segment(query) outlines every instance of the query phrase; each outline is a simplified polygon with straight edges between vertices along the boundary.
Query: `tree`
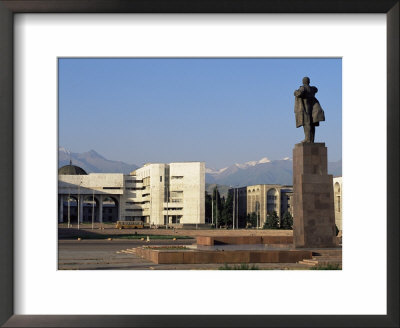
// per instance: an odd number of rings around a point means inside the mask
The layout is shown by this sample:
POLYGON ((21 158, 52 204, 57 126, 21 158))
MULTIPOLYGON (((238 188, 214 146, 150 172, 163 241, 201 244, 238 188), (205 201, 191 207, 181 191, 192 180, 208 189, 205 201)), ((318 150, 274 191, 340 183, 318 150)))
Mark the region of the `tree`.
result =
POLYGON ((213 211, 214 223, 217 229, 221 224, 222 223, 221 221, 222 217, 221 213, 223 209, 223 203, 219 192, 217 186, 215 186, 215 187, 213 190, 212 200, 213 204, 213 211))
POLYGON ((246 221, 246 227, 256 227, 257 225, 257 214, 255 212, 251 212, 253 213, 247 214, 246 221))
POLYGON ((283 229, 292 230, 293 228, 293 218, 291 214, 287 211, 283 214, 283 216, 281 220, 281 224, 280 228, 283 229))
POLYGON ((226 201, 223 197, 224 202, 223 202, 222 219, 222 224, 226 225, 227 226, 231 226, 233 221, 233 194, 231 193, 229 193, 227 198, 226 201))
POLYGON ((267 217, 266 221, 264 224, 263 229, 278 229, 279 227, 279 219, 276 211, 272 211, 274 212, 268 214, 267 217))
POLYGON ((208 194, 206 190, 205 193, 205 218, 207 223, 211 223, 212 213, 211 197, 212 196, 208 194))

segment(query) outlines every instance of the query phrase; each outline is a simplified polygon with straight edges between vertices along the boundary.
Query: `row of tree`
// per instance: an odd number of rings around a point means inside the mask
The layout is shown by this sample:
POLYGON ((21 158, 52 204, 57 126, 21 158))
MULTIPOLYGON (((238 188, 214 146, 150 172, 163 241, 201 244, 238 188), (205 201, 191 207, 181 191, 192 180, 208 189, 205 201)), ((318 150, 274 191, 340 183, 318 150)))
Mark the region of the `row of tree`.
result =
MULTIPOLYGON (((276 211, 271 212, 273 213, 267 213, 267 218, 263 225, 263 229, 281 229, 292 230, 293 228, 293 219, 292 215, 288 212, 285 212, 280 221, 276 211)), ((246 222, 246 227, 256 227, 260 225, 259 222, 260 219, 255 211, 247 215, 246 222)))
POLYGON ((233 198, 232 194, 228 194, 226 199, 223 195, 222 198, 216 186, 213 190, 212 195, 209 195, 206 190, 205 197, 205 216, 211 224, 212 217, 214 222, 214 226, 218 227, 225 226, 232 226, 233 218, 233 198))
MULTIPOLYGON (((205 216, 209 223, 213 223, 215 227, 232 227, 233 219, 233 196, 230 192, 225 200, 225 196, 221 196, 216 186, 212 191, 212 195, 205 193, 205 216), (211 222, 211 218, 213 218, 213 222, 211 222)), ((268 214, 267 219, 263 226, 264 229, 292 229, 293 223, 293 217, 289 212, 285 212, 280 221, 276 211, 268 214)), ((239 216, 238 220, 239 228, 243 228, 258 227, 260 218, 258 217, 256 212, 253 212, 244 217, 239 216)))
POLYGON ((272 212, 274 213, 268 213, 266 221, 263 226, 263 229, 281 229, 292 230, 293 228, 293 219, 292 215, 288 212, 286 211, 283 215, 280 221, 276 211, 272 212))

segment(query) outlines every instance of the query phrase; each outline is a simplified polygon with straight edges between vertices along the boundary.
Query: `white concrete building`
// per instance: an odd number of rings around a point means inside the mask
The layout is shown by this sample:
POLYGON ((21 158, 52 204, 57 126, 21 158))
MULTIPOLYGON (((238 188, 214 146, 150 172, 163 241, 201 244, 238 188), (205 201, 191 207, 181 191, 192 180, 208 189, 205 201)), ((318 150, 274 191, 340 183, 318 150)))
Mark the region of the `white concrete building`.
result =
POLYGON ((205 224, 205 162, 182 162, 181 163, 159 164, 147 164, 128 175, 121 174, 95 173, 88 174, 80 168, 70 164, 59 169, 59 222, 66 222, 68 218, 76 221, 79 217, 80 222, 94 220, 98 222, 124 220, 140 220, 153 225, 176 224, 205 224))

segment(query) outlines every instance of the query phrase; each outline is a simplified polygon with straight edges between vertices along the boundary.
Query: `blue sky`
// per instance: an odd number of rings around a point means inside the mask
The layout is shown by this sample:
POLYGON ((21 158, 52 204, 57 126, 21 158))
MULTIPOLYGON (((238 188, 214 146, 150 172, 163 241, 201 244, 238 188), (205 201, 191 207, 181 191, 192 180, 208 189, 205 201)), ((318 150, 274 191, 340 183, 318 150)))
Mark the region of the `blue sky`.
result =
POLYGON ((220 168, 236 163, 242 163, 267 157, 272 160, 292 156, 293 146, 304 138, 303 128, 295 128, 293 91, 299 87, 304 76, 309 76, 312 84, 320 89, 316 96, 325 112, 326 121, 316 128, 316 142, 325 142, 328 148, 328 161, 335 161, 342 158, 342 66, 341 59, 333 58, 316 59, 228 58, 223 59, 211 58, 140 59, 136 58, 118 59, 86 59, 66 58, 59 61, 59 146, 74 152, 84 152, 93 149, 109 159, 140 165, 146 162, 204 161, 209 168, 220 168))

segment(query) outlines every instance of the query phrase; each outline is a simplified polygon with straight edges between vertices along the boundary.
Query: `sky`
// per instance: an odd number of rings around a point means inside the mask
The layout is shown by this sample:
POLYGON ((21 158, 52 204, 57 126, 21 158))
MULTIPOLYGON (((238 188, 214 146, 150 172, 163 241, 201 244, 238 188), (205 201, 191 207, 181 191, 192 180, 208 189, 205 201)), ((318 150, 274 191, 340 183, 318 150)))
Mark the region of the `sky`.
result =
POLYGON ((294 145, 304 139, 303 127, 296 129, 294 111, 294 91, 300 87, 304 76, 310 77, 311 83, 319 89, 316 96, 325 112, 326 121, 316 128, 315 142, 325 142, 328 149, 328 162, 342 159, 342 62, 340 58, 275 59, 271 58, 71 58, 60 58, 58 63, 59 111, 59 146, 74 152, 85 152, 93 149, 108 159, 139 165, 149 162, 205 161, 208 168, 219 169, 233 164, 258 160, 265 157, 274 160, 291 157, 294 145))

